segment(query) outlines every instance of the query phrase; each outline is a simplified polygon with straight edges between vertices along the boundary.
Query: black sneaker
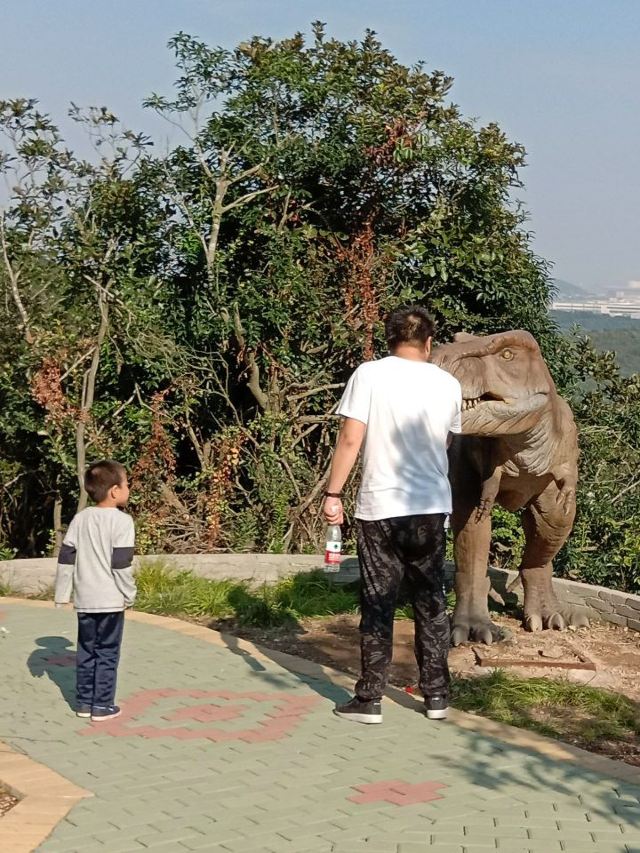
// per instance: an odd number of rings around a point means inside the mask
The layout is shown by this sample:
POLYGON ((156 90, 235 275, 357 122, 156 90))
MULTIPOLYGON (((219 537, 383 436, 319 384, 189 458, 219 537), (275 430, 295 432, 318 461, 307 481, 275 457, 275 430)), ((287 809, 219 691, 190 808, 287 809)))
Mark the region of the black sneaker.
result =
POLYGON ((381 704, 380 700, 373 700, 367 701, 361 700, 355 695, 348 703, 334 708, 334 714, 342 718, 366 724, 378 724, 382 722, 381 704))
POLYGON ((446 719, 448 712, 448 700, 446 696, 434 696, 430 697, 425 697, 424 703, 426 715, 428 719, 439 720, 446 719))
POLYGON ((91 705, 79 703, 76 709, 76 716, 83 718, 87 718, 91 717, 92 710, 91 705))
POLYGON ((109 706, 93 706, 91 714, 91 719, 93 722, 97 722, 109 720, 119 716, 121 713, 121 709, 115 705, 111 705, 109 706))

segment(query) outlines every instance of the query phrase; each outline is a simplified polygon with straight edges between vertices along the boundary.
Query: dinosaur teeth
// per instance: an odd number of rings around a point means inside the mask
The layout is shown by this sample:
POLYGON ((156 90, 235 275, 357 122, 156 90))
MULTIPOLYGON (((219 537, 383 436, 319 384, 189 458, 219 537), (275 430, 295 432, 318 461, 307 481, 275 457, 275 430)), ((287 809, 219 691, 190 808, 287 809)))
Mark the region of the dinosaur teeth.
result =
POLYGON ((480 402, 482 398, 478 397, 476 398, 468 398, 463 400, 462 411, 466 411, 470 409, 474 409, 480 402))

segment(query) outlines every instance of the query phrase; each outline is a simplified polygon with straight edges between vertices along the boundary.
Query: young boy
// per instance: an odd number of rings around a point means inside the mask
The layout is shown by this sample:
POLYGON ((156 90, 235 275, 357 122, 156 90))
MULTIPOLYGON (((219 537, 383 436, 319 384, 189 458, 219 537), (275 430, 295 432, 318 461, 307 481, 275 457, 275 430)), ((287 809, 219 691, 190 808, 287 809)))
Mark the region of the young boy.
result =
POLYGON ((55 606, 70 602, 73 589, 74 606, 78 615, 78 631, 76 672, 77 716, 90 718, 95 722, 111 719, 120 715, 120 708, 114 704, 117 671, 124 623, 124 610, 134 604, 136 587, 132 572, 135 532, 132 518, 120 510, 128 502, 129 488, 125 467, 117 462, 105 460, 91 465, 85 474, 85 489, 96 505, 85 509, 76 515, 70 523, 59 555, 55 589, 55 606))

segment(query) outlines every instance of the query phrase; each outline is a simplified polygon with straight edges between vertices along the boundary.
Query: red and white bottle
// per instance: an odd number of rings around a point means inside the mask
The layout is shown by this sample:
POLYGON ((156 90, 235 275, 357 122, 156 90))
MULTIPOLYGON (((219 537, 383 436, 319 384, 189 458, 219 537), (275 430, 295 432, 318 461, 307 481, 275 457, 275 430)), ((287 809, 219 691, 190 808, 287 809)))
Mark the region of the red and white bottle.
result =
POLYGON ((340 568, 342 549, 342 538, 340 525, 335 524, 327 526, 326 537, 326 543, 324 565, 324 571, 338 573, 340 568))

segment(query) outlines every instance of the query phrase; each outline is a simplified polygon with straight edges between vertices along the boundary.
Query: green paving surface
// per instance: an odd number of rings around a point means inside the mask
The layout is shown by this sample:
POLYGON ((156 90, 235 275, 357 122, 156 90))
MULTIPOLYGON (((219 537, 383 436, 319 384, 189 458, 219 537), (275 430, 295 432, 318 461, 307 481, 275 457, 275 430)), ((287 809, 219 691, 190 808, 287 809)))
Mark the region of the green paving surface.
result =
POLYGON ((329 682, 291 673, 279 666, 158 627, 127 620, 117 699, 126 713, 113 723, 92 724, 76 718, 71 709, 74 681, 75 615, 71 612, 0 602, 0 673, 0 739, 95 794, 76 805, 39 849, 48 853, 151 851, 287 852, 376 853, 482 853, 496 849, 510 853, 568 851, 602 853, 640 853, 640 788, 444 723, 429 722, 420 714, 385 700, 382 726, 364 726, 341 721, 330 713, 334 703, 348 694, 329 682))

